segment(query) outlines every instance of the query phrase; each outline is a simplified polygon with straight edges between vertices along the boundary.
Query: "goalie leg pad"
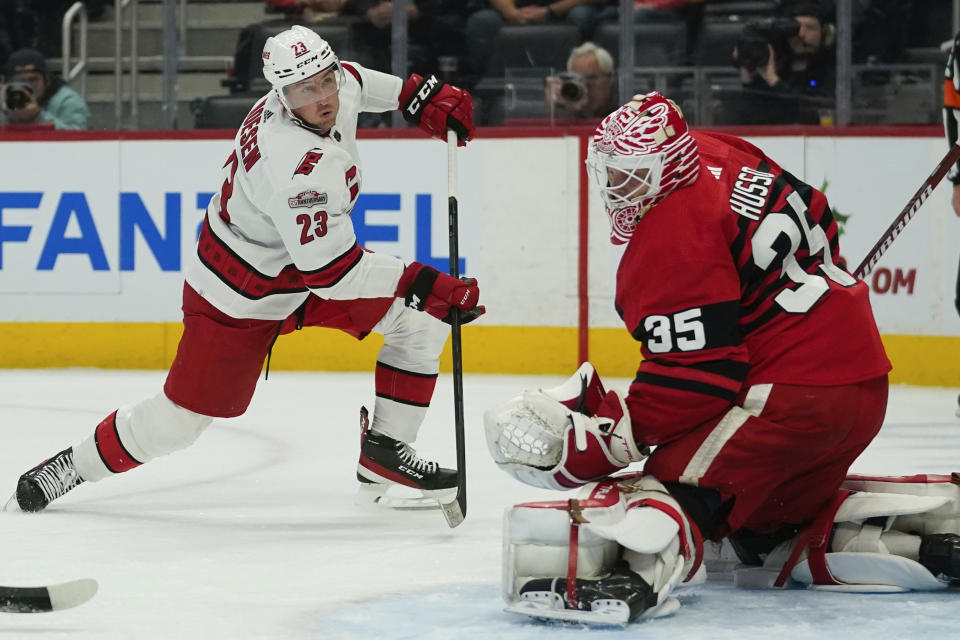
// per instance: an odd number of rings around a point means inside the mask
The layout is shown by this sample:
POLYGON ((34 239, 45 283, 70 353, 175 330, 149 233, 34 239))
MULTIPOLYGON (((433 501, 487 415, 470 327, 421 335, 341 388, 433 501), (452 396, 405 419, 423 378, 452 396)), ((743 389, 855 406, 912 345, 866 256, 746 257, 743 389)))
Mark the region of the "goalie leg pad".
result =
MULTIPOLYGON (((789 554, 774 586, 783 586, 787 575, 799 582, 823 589, 872 592, 941 590, 947 587, 952 579, 960 579, 960 536, 953 534, 926 534, 916 531, 893 529, 895 524, 913 523, 922 529, 928 518, 937 528, 952 519, 953 490, 945 480, 933 483, 919 482, 916 493, 851 493, 849 489, 840 490, 832 505, 794 541, 783 544, 766 558, 765 567, 777 566, 789 554)), ((889 488, 891 483, 874 483, 877 488, 889 488)), ((907 483, 893 482, 901 488, 907 483)))
POLYGON ((594 623, 623 624, 641 617, 656 617, 674 612, 680 603, 669 595, 678 585, 699 582, 705 577, 700 565, 703 544, 698 532, 660 482, 651 476, 634 474, 584 486, 573 500, 521 504, 507 510, 504 521, 504 550, 503 595, 509 611, 540 617, 594 623))
POLYGON ((960 474, 949 475, 920 474, 911 476, 877 476, 855 475, 848 476, 841 488, 861 492, 891 494, 899 494, 944 499, 939 508, 918 510, 898 515, 890 528, 917 534, 949 533, 960 535, 960 474))

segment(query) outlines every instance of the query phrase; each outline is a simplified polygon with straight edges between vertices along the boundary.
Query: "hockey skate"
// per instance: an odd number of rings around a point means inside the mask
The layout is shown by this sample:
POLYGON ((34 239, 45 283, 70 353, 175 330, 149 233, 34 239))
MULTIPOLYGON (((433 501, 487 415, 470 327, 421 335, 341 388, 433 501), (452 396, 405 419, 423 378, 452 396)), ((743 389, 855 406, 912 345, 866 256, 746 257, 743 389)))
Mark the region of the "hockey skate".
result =
POLYGON ((75 468, 73 460, 73 452, 72 447, 59 453, 28 471, 19 478, 15 498, 20 509, 26 512, 37 512, 43 510, 54 500, 62 496, 80 484, 84 482, 75 468))
POLYGON ((409 444, 369 430, 369 416, 366 408, 361 406, 361 449, 357 469, 357 478, 360 483, 357 499, 358 504, 373 504, 398 509, 438 509, 441 503, 448 503, 455 498, 457 487, 457 474, 455 470, 440 467, 436 462, 423 460, 409 444), (388 495, 387 490, 397 486, 400 491, 395 495, 388 495))
POLYGON ((506 608, 507 612, 520 613, 541 619, 583 624, 624 626, 640 617, 646 611, 657 604, 657 595, 641 576, 633 572, 625 562, 621 561, 612 573, 595 580, 577 578, 572 586, 565 577, 531 579, 521 587, 518 600, 506 608))

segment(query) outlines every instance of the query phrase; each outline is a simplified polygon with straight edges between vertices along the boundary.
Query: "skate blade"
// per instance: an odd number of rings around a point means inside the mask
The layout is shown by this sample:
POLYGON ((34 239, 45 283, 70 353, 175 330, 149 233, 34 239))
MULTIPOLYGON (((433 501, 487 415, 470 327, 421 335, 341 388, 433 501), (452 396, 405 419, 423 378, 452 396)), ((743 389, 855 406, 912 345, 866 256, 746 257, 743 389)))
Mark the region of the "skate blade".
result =
POLYGON ((20 509, 19 504, 16 498, 16 493, 14 493, 8 500, 4 505, 0 511, 5 512, 22 512, 22 509, 20 509))
POLYGON ((390 485, 375 483, 362 483, 359 488, 354 500, 359 506, 363 506, 401 510, 436 510, 442 507, 441 503, 446 503, 454 499, 456 494, 456 488, 433 491, 424 491, 419 495, 410 495, 404 496, 392 495, 388 492, 390 485))

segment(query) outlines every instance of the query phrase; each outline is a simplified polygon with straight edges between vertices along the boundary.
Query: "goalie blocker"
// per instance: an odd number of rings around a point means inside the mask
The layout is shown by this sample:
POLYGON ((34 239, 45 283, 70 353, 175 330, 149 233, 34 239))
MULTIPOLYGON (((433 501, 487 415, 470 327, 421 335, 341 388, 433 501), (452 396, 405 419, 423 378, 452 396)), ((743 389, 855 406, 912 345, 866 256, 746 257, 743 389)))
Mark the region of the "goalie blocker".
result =
MULTIPOLYGON (((618 476, 582 487, 576 499, 518 504, 505 512, 502 592, 508 611, 538 618, 593 624, 619 624, 668 615, 681 606, 672 591, 705 581, 705 546, 696 526, 662 484, 652 476, 640 473, 618 476)), ((765 553, 762 565, 735 568, 735 585, 746 588, 804 586, 825 590, 861 592, 931 591, 945 589, 960 579, 960 477, 924 475, 901 477, 849 476, 830 507, 798 535, 765 553)), ((742 560, 756 562, 756 555, 744 553, 742 560)))

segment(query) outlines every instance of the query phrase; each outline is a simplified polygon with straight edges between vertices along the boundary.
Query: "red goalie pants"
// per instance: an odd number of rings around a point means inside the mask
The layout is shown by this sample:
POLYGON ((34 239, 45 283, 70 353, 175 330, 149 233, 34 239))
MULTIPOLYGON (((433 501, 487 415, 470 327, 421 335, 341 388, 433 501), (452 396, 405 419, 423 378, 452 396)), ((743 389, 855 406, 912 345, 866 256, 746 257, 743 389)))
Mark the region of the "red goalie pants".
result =
POLYGON ((322 299, 312 295, 307 300, 301 314, 295 314, 283 321, 234 318, 216 309, 186 283, 183 295, 184 332, 164 387, 166 396, 177 405, 199 414, 215 417, 234 417, 243 414, 249 405, 267 354, 278 334, 289 333, 299 326, 315 326, 339 329, 361 340, 369 333, 394 301, 392 297, 343 301, 322 299))
POLYGON ((855 384, 827 387, 778 384, 752 386, 737 404, 721 417, 699 427, 676 441, 657 447, 644 468, 660 480, 716 489, 725 502, 732 500, 732 507, 720 530, 702 533, 716 540, 743 527, 761 533, 772 532, 784 524, 801 524, 812 520, 835 494, 853 462, 878 433, 885 415, 888 387, 886 376, 855 384))

